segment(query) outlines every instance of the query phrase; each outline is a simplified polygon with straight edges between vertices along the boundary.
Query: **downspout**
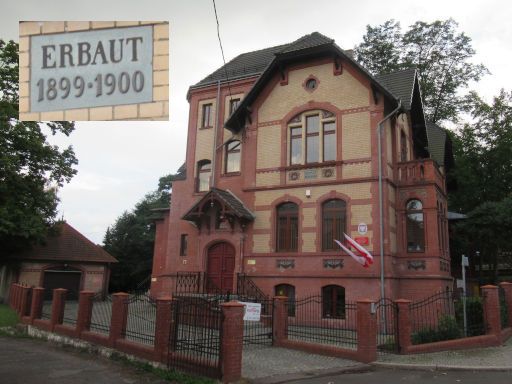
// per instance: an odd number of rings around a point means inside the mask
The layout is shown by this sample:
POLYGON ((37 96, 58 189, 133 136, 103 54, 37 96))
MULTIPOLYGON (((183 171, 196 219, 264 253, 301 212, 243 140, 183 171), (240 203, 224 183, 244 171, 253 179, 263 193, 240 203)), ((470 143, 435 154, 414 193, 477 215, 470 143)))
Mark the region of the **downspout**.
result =
POLYGON ((379 189, 379 218, 380 240, 380 269, 381 291, 381 299, 385 299, 384 272, 384 238, 383 205, 383 194, 382 171, 382 131, 384 126, 384 122, 389 119, 398 112, 401 107, 401 100, 398 100, 398 106, 390 113, 377 123, 377 128, 378 150, 378 169, 379 177, 378 181, 379 189))
POLYGON ((215 125, 213 129, 214 139, 212 163, 212 173, 210 185, 211 188, 216 186, 215 182, 216 166, 217 139, 218 133, 219 120, 220 112, 219 114, 220 108, 220 79, 217 83, 217 93, 216 106, 215 125))

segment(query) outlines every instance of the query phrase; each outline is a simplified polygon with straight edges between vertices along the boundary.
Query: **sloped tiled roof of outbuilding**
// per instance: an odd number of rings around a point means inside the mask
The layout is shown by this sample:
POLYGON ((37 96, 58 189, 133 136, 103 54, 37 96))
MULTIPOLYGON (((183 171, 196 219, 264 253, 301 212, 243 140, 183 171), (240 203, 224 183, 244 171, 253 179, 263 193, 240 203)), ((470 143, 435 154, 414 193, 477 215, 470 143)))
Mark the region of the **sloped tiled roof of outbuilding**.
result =
POLYGON ((389 90, 393 95, 401 100, 403 105, 407 110, 411 109, 412 98, 414 89, 414 85, 416 74, 416 69, 412 68, 413 69, 407 69, 385 74, 376 75, 375 78, 378 82, 389 90))
POLYGON ((20 255, 17 259, 22 260, 52 260, 66 262, 85 262, 108 263, 118 263, 115 258, 100 247, 89 240, 65 221, 56 225, 48 235, 44 244, 36 245, 31 249, 20 255))

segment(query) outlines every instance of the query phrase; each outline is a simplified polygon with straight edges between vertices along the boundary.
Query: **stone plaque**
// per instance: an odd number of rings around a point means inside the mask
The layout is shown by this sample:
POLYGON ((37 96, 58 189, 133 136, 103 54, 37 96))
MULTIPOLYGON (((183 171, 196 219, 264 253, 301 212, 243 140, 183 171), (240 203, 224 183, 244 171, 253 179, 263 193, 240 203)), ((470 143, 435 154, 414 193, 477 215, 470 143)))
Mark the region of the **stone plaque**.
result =
POLYGON ((132 27, 30 36, 30 111, 36 112, 140 103, 152 101, 153 81, 152 59, 153 53, 153 26, 132 27))
POLYGON ((315 179, 318 177, 317 173, 318 175, 317 169, 306 169, 304 172, 304 179, 308 180, 309 179, 315 179))

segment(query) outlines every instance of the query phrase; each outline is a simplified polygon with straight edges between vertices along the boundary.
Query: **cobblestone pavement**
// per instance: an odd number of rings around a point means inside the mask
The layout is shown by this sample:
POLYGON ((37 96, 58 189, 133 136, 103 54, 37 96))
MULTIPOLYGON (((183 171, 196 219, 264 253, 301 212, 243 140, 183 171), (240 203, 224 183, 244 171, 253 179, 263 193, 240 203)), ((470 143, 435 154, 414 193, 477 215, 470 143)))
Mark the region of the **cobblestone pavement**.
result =
POLYGON ((485 348, 480 348, 456 351, 449 351, 433 353, 412 355, 380 355, 377 364, 381 363, 388 364, 401 364, 415 366, 440 367, 449 367, 475 369, 496 369, 496 368, 512 370, 512 337, 504 346, 485 348))

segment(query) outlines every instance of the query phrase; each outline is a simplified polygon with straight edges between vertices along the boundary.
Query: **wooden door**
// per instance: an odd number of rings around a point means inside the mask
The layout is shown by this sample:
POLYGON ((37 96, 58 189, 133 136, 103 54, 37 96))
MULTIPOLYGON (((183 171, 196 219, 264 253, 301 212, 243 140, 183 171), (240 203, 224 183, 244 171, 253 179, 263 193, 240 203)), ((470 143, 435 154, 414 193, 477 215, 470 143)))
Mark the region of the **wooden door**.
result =
POLYGON ((235 261, 235 250, 233 246, 225 242, 214 244, 209 248, 208 252, 207 275, 213 285, 221 290, 222 293, 233 292, 233 285, 235 261))

